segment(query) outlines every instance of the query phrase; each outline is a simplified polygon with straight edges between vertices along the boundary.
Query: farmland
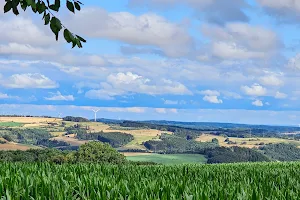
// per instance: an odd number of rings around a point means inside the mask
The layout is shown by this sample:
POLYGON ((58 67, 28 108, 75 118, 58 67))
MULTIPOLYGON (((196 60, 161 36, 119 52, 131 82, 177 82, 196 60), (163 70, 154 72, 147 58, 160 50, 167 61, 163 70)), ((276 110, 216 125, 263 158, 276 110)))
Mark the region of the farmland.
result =
MULTIPOLYGON (((290 138, 290 136, 271 135, 270 134, 266 137, 260 137, 257 135, 250 137, 246 133, 242 131, 240 137, 228 136, 221 133, 223 131, 230 135, 230 130, 224 129, 218 129, 218 133, 211 133, 208 131, 186 128, 126 121, 118 123, 107 124, 99 122, 91 122, 83 118, 70 117, 73 121, 63 121, 63 119, 38 117, 0 117, 0 122, 6 126, 0 126, 0 150, 27 150, 31 148, 56 148, 64 150, 77 150, 79 146, 93 140, 104 142, 109 144, 120 152, 124 153, 130 161, 154 162, 163 164, 208 163, 251 162, 264 161, 298 161, 300 157, 300 148, 296 148, 286 145, 270 146, 270 143, 275 144, 290 144, 300 147, 300 140, 297 138, 290 138)), ((232 131, 237 134, 236 128, 232 131)))
POLYGON ((1 122, 0 120, 0 127, 19 127, 23 126, 23 124, 18 122, 1 122))
POLYGON ((133 161, 152 162, 168 165, 181 164, 190 164, 195 163, 193 164, 206 163, 206 159, 203 155, 199 154, 157 154, 151 153, 153 154, 141 153, 129 153, 125 154, 128 160, 133 161))
POLYGON ((269 144, 270 143, 276 144, 277 143, 290 143, 300 146, 300 141, 291 140, 279 138, 270 138, 264 137, 266 138, 261 137, 245 138, 228 137, 229 140, 235 143, 236 144, 229 144, 225 142, 224 142, 227 137, 213 135, 211 134, 203 134, 197 138, 196 141, 203 142, 207 142, 212 141, 213 137, 214 138, 218 139, 220 146, 228 147, 233 146, 237 146, 251 148, 255 147, 256 148, 260 146, 259 143, 269 144))
POLYGON ((57 165, 44 163, 38 164, 10 163, 4 163, 0 164, 0 195, 5 199, 120 199, 183 199, 188 200, 211 199, 297 199, 300 195, 299 184, 300 186, 300 162, 292 163, 254 163, 207 165, 150 166, 142 166, 126 165, 120 166, 91 164, 63 165, 57 165))

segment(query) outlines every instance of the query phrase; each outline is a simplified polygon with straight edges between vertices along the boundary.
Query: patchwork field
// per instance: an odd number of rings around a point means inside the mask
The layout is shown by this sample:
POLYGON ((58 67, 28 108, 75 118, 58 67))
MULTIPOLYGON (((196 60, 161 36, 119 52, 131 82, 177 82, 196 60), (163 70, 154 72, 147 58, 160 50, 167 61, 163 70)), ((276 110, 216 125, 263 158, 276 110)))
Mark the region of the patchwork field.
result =
POLYGON ((124 153, 124 154, 128 160, 133 161, 153 162, 154 162, 166 165, 181 164, 187 164, 206 163, 207 159, 202 155, 198 154, 163 154, 145 153, 124 153))
POLYGON ((31 145, 25 145, 16 143, 12 143, 12 142, 10 143, 0 144, 0 150, 21 150, 23 151, 34 148, 39 148, 39 147, 31 145))
POLYGON ((251 148, 256 148, 260 146, 259 143, 269 144, 270 143, 290 143, 295 144, 298 146, 300 146, 300 141, 292 140, 277 138, 261 138, 263 137, 255 138, 244 138, 228 137, 230 141, 235 142, 237 143, 235 144, 227 144, 225 141, 226 137, 213 135, 209 134, 203 134, 197 138, 196 141, 203 142, 210 142, 214 138, 218 139, 220 146, 230 147, 231 146, 237 146, 251 148))
POLYGON ((1 122, 0 120, 0 127, 20 127, 24 125, 23 123, 15 122, 1 122))

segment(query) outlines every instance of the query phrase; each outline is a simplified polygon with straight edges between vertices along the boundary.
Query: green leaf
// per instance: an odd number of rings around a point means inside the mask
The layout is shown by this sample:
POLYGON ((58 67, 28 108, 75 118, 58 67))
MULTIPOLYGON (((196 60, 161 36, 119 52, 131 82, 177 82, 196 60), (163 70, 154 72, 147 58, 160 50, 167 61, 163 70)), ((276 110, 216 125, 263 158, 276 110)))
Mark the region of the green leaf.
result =
POLYGON ((54 4, 53 4, 49 6, 50 9, 55 11, 58 12, 59 11, 59 7, 58 7, 54 4))
POLYGON ((34 0, 26 0, 26 1, 28 5, 32 5, 33 1, 34 0))
POLYGON ((27 2, 26 1, 22 1, 21 3, 21 7, 25 12, 28 6, 27 2))
POLYGON ((67 7, 71 12, 75 13, 74 7, 73 3, 67 0, 67 7))
POLYGON ((6 3, 4 7, 4 13, 5 13, 11 10, 12 8, 12 3, 13 2, 10 1, 6 2, 6 3))
POLYGON ((35 2, 36 1, 32 1, 31 5, 32 11, 36 13, 37 11, 37 6, 35 2))
POLYGON ((15 7, 13 8, 13 12, 15 15, 19 15, 19 12, 17 8, 15 7))
POLYGON ((60 7, 60 1, 62 0, 55 0, 55 4, 59 9, 60 7))
POLYGON ((62 28, 62 26, 60 20, 55 17, 52 17, 51 21, 50 22, 50 27, 52 31, 55 35, 56 36, 56 40, 58 40, 59 33, 62 28))
POLYGON ((85 43, 86 43, 86 40, 83 38, 77 35, 75 36, 81 41, 85 43))
POLYGON ((12 6, 13 8, 17 8, 18 4, 19 6, 20 0, 13 0, 12 2, 12 6))
POLYGON ((82 48, 82 45, 79 39, 76 39, 76 43, 79 48, 82 48))
POLYGON ((80 3, 74 2, 75 7, 79 12, 81 9, 81 8, 79 4, 80 3))
POLYGON ((45 14, 45 20, 44 18, 45 22, 45 25, 48 25, 50 21, 50 17, 51 19, 49 12, 46 16, 45 14))
POLYGON ((72 41, 70 37, 70 33, 71 34, 69 30, 67 29, 65 29, 64 32, 64 36, 65 40, 69 43, 72 41))

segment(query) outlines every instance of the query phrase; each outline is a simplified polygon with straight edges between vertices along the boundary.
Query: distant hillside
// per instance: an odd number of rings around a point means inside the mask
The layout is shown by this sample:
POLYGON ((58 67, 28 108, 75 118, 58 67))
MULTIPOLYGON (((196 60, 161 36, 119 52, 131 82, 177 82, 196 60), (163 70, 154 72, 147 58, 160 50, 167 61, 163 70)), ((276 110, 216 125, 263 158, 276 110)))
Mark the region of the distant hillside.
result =
POLYGON ((184 122, 176 121, 154 120, 140 121, 128 120, 124 120, 106 119, 102 118, 96 120, 99 122, 110 124, 122 124, 129 121, 143 124, 147 124, 160 125, 178 127, 194 129, 203 130, 210 130, 227 129, 240 130, 238 129, 244 130, 251 129, 253 133, 262 133, 262 132, 266 133, 270 132, 275 133, 285 133, 300 132, 300 127, 286 126, 282 126, 260 125, 256 125, 242 124, 230 123, 208 122, 184 122))

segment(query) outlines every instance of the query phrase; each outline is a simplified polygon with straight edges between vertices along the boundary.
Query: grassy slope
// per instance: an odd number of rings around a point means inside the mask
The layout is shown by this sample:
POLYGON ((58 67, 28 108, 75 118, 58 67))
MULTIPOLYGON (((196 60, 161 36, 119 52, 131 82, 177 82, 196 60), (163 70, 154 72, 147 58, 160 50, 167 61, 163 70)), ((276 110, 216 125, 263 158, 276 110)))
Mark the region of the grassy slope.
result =
POLYGON ((141 155, 143 154, 139 154, 135 156, 127 156, 127 159, 133 161, 146 161, 159 163, 168 165, 177 164, 183 164, 202 163, 206 163, 207 160, 206 159, 203 155, 197 154, 153 154, 149 154, 141 155))
POLYGON ((209 134, 204 134, 202 135, 196 139, 197 141, 206 142, 210 142, 213 138, 217 138, 219 141, 220 146, 226 146, 224 147, 235 146, 245 147, 250 148, 257 147, 260 145, 256 145, 262 142, 266 144, 271 143, 287 143, 294 144, 298 146, 300 146, 300 141, 284 139, 276 138, 261 138, 263 137, 253 138, 243 138, 229 137, 229 140, 238 143, 230 145, 223 141, 226 139, 226 138, 222 136, 218 136, 209 134), (251 139, 256 140, 254 141, 249 141, 249 139, 251 139), (241 144, 244 142, 246 142, 246 144, 241 144), (257 140, 254 139, 259 139, 257 140))
POLYGON ((15 122, 0 122, 0 127, 19 127, 23 126, 23 123, 15 122))

